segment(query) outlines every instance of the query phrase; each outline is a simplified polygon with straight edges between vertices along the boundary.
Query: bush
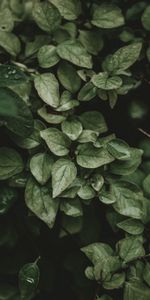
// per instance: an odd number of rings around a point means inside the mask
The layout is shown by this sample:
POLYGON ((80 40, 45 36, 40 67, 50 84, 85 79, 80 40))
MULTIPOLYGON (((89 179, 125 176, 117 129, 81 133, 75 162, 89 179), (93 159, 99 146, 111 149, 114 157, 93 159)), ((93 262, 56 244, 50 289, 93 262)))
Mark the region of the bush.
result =
POLYGON ((0 270, 0 299, 13 300, 47 299, 96 300, 150 300, 150 243, 149 239, 150 221, 150 136, 148 131, 150 71, 149 67, 150 55, 150 6, 148 1, 113 0, 109 1, 87 0, 27 0, 0 0, 0 129, 1 135, 0 158, 0 270))

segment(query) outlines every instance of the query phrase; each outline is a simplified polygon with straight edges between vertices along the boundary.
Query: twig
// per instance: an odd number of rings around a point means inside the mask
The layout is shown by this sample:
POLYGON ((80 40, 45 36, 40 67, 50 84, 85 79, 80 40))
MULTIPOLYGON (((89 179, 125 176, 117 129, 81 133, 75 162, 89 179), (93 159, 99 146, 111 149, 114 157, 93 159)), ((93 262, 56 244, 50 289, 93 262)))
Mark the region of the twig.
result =
POLYGON ((138 130, 148 137, 150 138, 150 134, 145 131, 141 128, 138 128, 138 130))

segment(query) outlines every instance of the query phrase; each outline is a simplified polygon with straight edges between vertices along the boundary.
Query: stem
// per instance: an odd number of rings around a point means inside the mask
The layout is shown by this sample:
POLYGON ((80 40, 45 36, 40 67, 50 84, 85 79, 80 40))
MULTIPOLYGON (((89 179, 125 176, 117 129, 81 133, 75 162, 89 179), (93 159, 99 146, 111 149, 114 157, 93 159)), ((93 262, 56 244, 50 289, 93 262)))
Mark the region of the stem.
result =
POLYGON ((139 131, 145 135, 150 138, 150 134, 145 131, 141 128, 138 128, 139 131))

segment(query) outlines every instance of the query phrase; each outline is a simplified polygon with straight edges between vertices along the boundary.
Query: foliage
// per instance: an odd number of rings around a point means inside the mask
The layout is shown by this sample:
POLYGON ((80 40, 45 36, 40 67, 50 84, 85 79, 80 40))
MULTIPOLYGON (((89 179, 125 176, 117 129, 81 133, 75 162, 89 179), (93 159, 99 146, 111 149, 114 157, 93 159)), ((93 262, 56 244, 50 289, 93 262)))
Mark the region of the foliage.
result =
POLYGON ((0 0, 0 130, 1 134, 0 157, 0 264, 0 299, 15 300, 45 299, 100 300, 146 300, 150 299, 150 242, 149 238, 150 224, 150 146, 149 133, 137 129, 143 125, 145 129, 149 111, 146 93, 149 93, 150 75, 149 63, 150 59, 150 8, 149 1, 113 0, 109 1, 87 0, 0 0))

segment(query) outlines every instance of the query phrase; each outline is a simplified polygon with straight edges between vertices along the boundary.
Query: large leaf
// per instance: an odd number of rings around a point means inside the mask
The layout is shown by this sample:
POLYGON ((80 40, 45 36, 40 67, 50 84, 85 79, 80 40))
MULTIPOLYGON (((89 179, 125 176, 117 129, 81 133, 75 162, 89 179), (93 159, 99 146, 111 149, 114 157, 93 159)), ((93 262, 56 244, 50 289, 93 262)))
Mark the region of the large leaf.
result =
POLYGON ((60 64, 57 72, 58 76, 59 79, 61 83, 64 87, 65 88, 72 93, 76 93, 79 89, 81 85, 81 81, 80 78, 77 73, 76 69, 70 64, 66 62, 64 62, 60 64))
POLYGON ((100 112, 96 111, 91 111, 87 112, 82 113, 79 118, 80 119, 83 125, 84 129, 92 130, 99 133, 103 133, 107 131, 107 125, 103 116, 100 112))
POLYGON ((92 24, 98 27, 103 28, 115 28, 123 25, 124 23, 124 18, 120 8, 117 6, 110 4, 106 4, 104 3, 100 5, 94 5, 93 10, 92 20, 92 24))
POLYGON ((52 166, 54 162, 53 158, 46 153, 38 153, 33 156, 30 161, 30 169, 32 174, 40 184, 44 185, 47 182, 51 175, 52 166))
POLYGON ((91 80, 92 82, 95 86, 104 90, 111 90, 119 88, 122 84, 122 79, 118 76, 109 77, 109 76, 107 72, 102 72, 96 75, 93 75, 93 76, 91 80))
POLYGON ((53 195, 54 199, 56 197, 69 187, 76 177, 77 173, 77 170, 74 164, 74 163, 67 159, 58 159, 54 164, 52 170, 52 179, 53 195))
POLYGON ((88 144, 79 145, 76 152, 77 158, 77 162, 81 167, 86 168, 92 169, 97 168, 104 165, 111 163, 114 159, 109 153, 106 149, 101 148, 99 149, 94 147, 92 144, 88 143, 88 144))
POLYGON ((70 141, 67 136, 56 128, 48 128, 40 132, 42 138, 46 143, 51 151, 53 153, 58 156, 64 156, 68 154, 69 152, 70 141))
POLYGON ((124 239, 120 241, 119 241, 117 246, 119 251, 119 255, 123 260, 124 263, 127 263, 131 261, 136 259, 137 258, 145 255, 145 251, 143 245, 143 241, 139 238, 141 237, 128 237, 124 239))
POLYGON ((21 47, 20 41, 18 37, 14 34, 10 32, 1 31, 0 29, 0 46, 7 52, 12 56, 15 57, 20 53, 21 47))
POLYGON ((85 49, 80 42, 72 40, 67 40, 69 41, 65 41, 65 42, 58 45, 57 50, 58 55, 63 59, 68 61, 78 66, 86 68, 92 68, 92 59, 91 55, 87 53, 85 49))
POLYGON ((126 282, 124 292, 124 298, 122 299, 127 300, 136 300, 134 299, 143 300, 149 300, 150 294, 150 290, 147 286, 143 284, 138 281, 136 282, 126 282))
POLYGON ((51 106, 55 108, 58 107, 59 103, 59 84, 55 76, 51 73, 46 73, 36 76, 36 77, 34 81, 35 87, 41 99, 46 103, 51 106))
POLYGON ((2 180, 7 179, 13 176, 14 175, 22 172, 24 168, 24 165, 21 157, 19 153, 15 150, 11 148, 3 147, 1 147, 0 150, 0 179, 2 180))
POLYGON ((57 8, 62 16, 67 20, 73 20, 77 19, 77 18, 81 12, 81 4, 80 0, 50 0, 50 2, 54 4, 57 8))
POLYGON ((38 0, 36 0, 35 2, 34 0, 33 10, 32 12, 34 20, 41 29, 49 33, 50 33, 56 30, 59 26, 61 22, 61 17, 59 12, 56 7, 46 1, 47 2, 42 2, 38 0))
POLYGON ((59 199, 52 199, 51 194, 51 192, 46 186, 42 187, 31 177, 30 177, 27 183, 25 193, 25 201, 28 208, 40 219, 47 224, 49 228, 52 228, 54 224, 58 209, 59 205, 59 199))
POLYGON ((45 68, 49 68, 55 65, 59 62, 59 58, 56 52, 56 47, 52 45, 45 45, 43 46, 42 46, 38 52, 38 59, 40 67, 45 68))
POLYGON ((0 121, 3 121, 5 126, 14 133, 20 136, 26 137, 30 135, 32 133, 33 129, 33 120, 32 115, 28 107, 20 97, 15 93, 9 89, 7 88, 0 88, 0 121))

